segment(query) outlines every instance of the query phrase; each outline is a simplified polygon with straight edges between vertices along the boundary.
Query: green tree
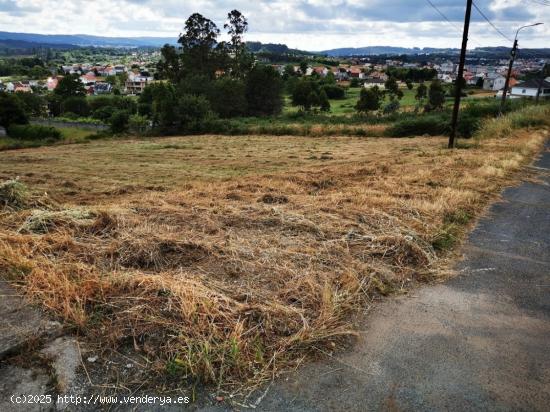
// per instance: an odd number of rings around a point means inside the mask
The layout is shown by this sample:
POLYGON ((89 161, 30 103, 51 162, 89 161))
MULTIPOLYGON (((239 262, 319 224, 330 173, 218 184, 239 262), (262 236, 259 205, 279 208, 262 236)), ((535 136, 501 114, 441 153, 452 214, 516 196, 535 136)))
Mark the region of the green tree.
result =
POLYGON ((421 102, 426 98, 428 90, 425 84, 424 83, 420 83, 417 88, 415 99, 421 102))
POLYGON ((161 58, 157 64, 157 71, 155 75, 159 79, 167 79, 175 83, 179 82, 183 77, 181 55, 175 47, 166 43, 161 49, 161 58))
POLYGON ((23 106, 19 100, 15 96, 8 94, 4 92, 0 92, 0 125, 7 129, 10 124, 28 124, 28 119, 23 106))
POLYGON ((306 60, 300 62, 300 72, 302 76, 305 76, 307 74, 308 64, 306 60))
POLYGON ((64 98, 75 96, 85 96, 86 92, 83 84, 80 80, 78 74, 64 76, 60 81, 54 91, 54 95, 55 94, 64 98))
POLYGON ((22 106, 28 116, 36 117, 40 117, 45 116, 47 106, 45 98, 35 93, 27 93, 19 92, 14 95, 18 99, 22 106))
POLYGON ((329 112, 331 109, 331 107, 327 94, 324 89, 321 89, 321 90, 319 94, 319 100, 320 110, 324 112, 329 112))
POLYGON ((355 107, 359 113, 367 113, 371 111, 375 111, 379 110, 381 104, 382 94, 377 85, 373 87, 368 89, 363 88, 360 93, 360 97, 355 107))
POLYGON ((406 81, 406 85, 408 89, 408 90, 412 90, 414 86, 413 87, 413 83, 409 80, 406 81))
POLYGON ((476 87, 480 89, 482 89, 484 84, 484 79, 482 77, 478 77, 476 81, 476 87))
POLYGON ((396 98, 400 100, 403 96, 403 92, 399 89, 399 86, 395 78, 391 77, 389 77, 387 81, 386 79, 385 86, 385 90, 387 95, 388 93, 390 100, 394 100, 396 98))
POLYGON ((202 96, 183 95, 178 99, 176 111, 178 119, 178 129, 185 132, 199 132, 205 129, 209 120, 214 118, 208 100, 202 96))
POLYGON ((119 110, 114 112, 110 119, 110 128, 113 133, 123 133, 128 130, 128 126, 130 115, 127 111, 123 110, 119 110))
POLYGON ((157 87, 153 96, 152 110, 153 116, 153 124, 164 132, 168 132, 174 130, 178 124, 177 101, 175 90, 171 85, 163 85, 163 87, 157 87))
POLYGON ((86 97, 82 96, 72 96, 65 98, 62 102, 61 106, 61 110, 63 114, 68 113, 73 113, 81 117, 87 117, 90 113, 90 107, 86 99, 86 97))
POLYGON ((307 79, 303 79, 298 82, 294 88, 292 95, 292 104, 295 106, 300 106, 303 110, 308 111, 314 106, 318 105, 318 94, 315 88, 315 84, 311 81, 307 79))
POLYGON ((246 97, 248 105, 248 113, 255 116, 263 116, 272 115, 280 113, 283 105, 283 100, 282 96, 283 88, 283 82, 280 75, 272 66, 262 65, 257 65, 251 71, 247 77, 246 82, 246 97))
POLYGON ((243 36, 248 29, 248 23, 246 18, 237 10, 233 10, 228 14, 226 23, 223 28, 227 29, 230 36, 229 51, 232 55, 231 68, 231 75, 238 78, 242 78, 246 76, 251 69, 254 63, 254 57, 248 50, 243 40, 243 36))
POLYGON ((138 114, 133 114, 135 115, 130 115, 128 123, 128 128, 130 132, 140 135, 146 132, 148 125, 148 121, 146 117, 138 114))
POLYGON ((296 76, 295 70, 294 69, 294 65, 290 64, 287 64, 284 69, 283 75, 283 79, 285 80, 289 80, 288 79, 296 76))
POLYGON ((350 82, 350 87, 355 88, 356 88, 360 87, 360 83, 358 78, 354 77, 356 78, 352 78, 350 82))
POLYGON ((440 81, 438 80, 433 80, 430 85, 428 95, 429 109, 441 109, 445 102, 445 91, 440 81))
POLYGON ((214 82, 208 97, 212 108, 220 117, 225 118, 237 117, 245 115, 247 112, 246 86, 243 81, 226 77, 222 77, 214 82))
MULTIPOLYGON (((204 74, 211 78, 213 78, 217 69, 220 69, 220 47, 218 47, 217 38, 220 32, 215 23, 198 13, 194 13, 186 20, 184 33, 180 35, 178 42, 181 46, 182 54, 182 68, 185 75, 190 74, 204 74)), ((224 54, 222 49, 221 54, 224 54)))

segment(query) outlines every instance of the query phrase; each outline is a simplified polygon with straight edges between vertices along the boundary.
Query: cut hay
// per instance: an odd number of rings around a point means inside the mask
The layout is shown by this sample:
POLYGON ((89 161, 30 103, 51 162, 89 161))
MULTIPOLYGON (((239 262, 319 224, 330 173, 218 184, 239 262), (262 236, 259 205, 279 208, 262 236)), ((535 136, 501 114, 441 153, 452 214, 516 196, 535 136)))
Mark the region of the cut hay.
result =
MULTIPOLYGON (((210 146, 199 162, 208 173, 184 184, 160 166, 144 170, 134 158, 116 157, 126 174, 143 178, 142 186, 128 193, 105 195, 105 186, 114 186, 95 177, 88 192, 72 198, 61 208, 0 213, 0 271, 18 284, 26 295, 69 323, 85 338, 106 348, 138 352, 152 378, 147 381, 165 383, 168 374, 178 386, 185 380, 217 383, 222 388, 255 384, 314 357, 319 350, 330 351, 343 346, 354 333, 353 319, 381 295, 405 292, 418 283, 440 278, 447 251, 461 241, 472 221, 504 185, 514 182, 518 175, 512 174, 541 148, 545 139, 543 133, 517 133, 506 139, 484 139, 471 148, 447 151, 439 138, 329 140, 316 153, 333 153, 335 158, 305 164, 311 153, 303 154, 300 161, 278 171, 259 171, 257 162, 248 175, 212 176, 227 164, 232 174, 236 159, 208 161, 210 146), (172 185, 172 191, 154 192, 140 190, 152 184, 172 185)), ((282 163, 279 150, 312 141, 254 137, 254 153, 266 153, 267 159, 282 163)), ((243 151, 243 138, 200 137, 185 137, 220 144, 216 156, 243 151)), ((69 178, 79 182, 72 171, 51 178, 50 188, 69 178)), ((105 150, 128 154, 125 143, 115 142, 105 150)), ((162 150, 150 151, 154 157, 156 165, 165 160, 162 150)), ((75 162, 89 155, 87 147, 76 148, 70 154, 82 150, 75 162)), ((181 166, 185 148, 176 152, 181 166)))
POLYGON ((58 211, 41 210, 33 210, 23 223, 18 232, 27 233, 46 233, 63 227, 65 228, 91 225, 95 216, 91 211, 84 209, 70 209, 58 211))
POLYGON ((17 179, 9 180, 0 183, 0 208, 10 210, 17 210, 25 208, 29 202, 29 197, 28 192, 26 186, 17 179))

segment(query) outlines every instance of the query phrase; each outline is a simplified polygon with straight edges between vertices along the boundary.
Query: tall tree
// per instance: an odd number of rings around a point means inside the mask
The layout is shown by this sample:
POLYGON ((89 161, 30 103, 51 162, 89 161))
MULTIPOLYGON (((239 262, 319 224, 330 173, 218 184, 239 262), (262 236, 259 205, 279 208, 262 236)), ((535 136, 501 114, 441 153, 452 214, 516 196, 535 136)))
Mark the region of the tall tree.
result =
POLYGON ((379 109, 381 104, 382 93, 378 87, 379 86, 375 86, 369 89, 363 88, 360 93, 360 98, 355 106, 356 110, 360 113, 367 113, 370 111, 375 111, 379 109))
POLYGON ((181 56, 173 45, 165 44, 161 49, 161 60, 157 64, 157 72, 156 76, 160 79, 167 79, 175 83, 181 80, 183 75, 182 71, 181 56))
POLYGON ((185 24, 185 32, 180 35, 178 42, 181 46, 182 54, 182 64, 185 75, 190 74, 205 74, 213 79, 215 75, 216 70, 220 69, 220 63, 219 59, 220 55, 217 40, 217 38, 220 32, 214 22, 198 13, 193 13, 187 20, 185 24))
POLYGON ((249 72, 253 65, 254 59, 252 55, 248 50, 243 40, 243 35, 248 31, 248 22, 244 15, 239 10, 232 10, 227 17, 228 19, 224 26, 230 36, 230 40, 228 48, 230 53, 232 54, 231 69, 232 76, 239 78, 243 78, 249 72))
POLYGON ((442 108, 445 102, 445 91, 440 81, 438 80, 433 80, 430 85, 428 94, 429 102, 430 109, 438 109, 442 108))
POLYGON ((77 74, 72 75, 68 75, 62 78, 59 82, 57 86, 53 93, 64 98, 75 96, 84 96, 86 93, 86 91, 83 84, 80 80, 77 74))
POLYGON ((425 84, 424 83, 420 83, 418 87, 416 92, 415 99, 419 101, 420 103, 426 98, 427 92, 427 88, 425 84))
POLYGON ((247 78, 246 85, 246 94, 248 105, 248 110, 251 115, 271 115, 280 113, 283 103, 282 95, 283 89, 283 82, 278 72, 271 66, 257 65, 252 69, 247 78))

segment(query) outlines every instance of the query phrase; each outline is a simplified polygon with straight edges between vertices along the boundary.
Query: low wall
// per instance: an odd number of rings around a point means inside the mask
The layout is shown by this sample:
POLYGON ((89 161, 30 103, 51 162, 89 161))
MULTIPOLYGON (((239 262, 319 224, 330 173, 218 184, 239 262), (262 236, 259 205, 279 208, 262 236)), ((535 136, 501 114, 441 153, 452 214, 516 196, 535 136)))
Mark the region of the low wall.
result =
POLYGON ((99 131, 108 129, 108 126, 103 124, 84 123, 80 122, 60 121, 48 119, 33 119, 29 122, 32 124, 43 125, 55 127, 77 128, 93 130, 99 131))

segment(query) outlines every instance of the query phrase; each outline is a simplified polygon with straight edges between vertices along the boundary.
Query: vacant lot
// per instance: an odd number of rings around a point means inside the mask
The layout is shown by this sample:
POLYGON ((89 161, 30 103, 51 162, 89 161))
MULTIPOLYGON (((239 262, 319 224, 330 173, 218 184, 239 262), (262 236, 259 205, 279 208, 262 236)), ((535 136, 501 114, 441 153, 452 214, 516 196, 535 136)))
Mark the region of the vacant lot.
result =
POLYGON ((0 179, 20 178, 27 190, 16 184, 18 190, 4 191, 4 211, 0 213, 0 271, 25 291, 30 298, 57 314, 88 338, 114 348, 130 348, 141 354, 149 371, 222 383, 264 377, 300 362, 316 350, 333 350, 353 331, 351 316, 369 305, 376 296, 403 291, 415 283, 441 278, 446 254, 461 237, 471 221, 503 187, 518 178, 517 172, 541 147, 547 131, 519 130, 499 138, 473 141, 449 152, 444 138, 393 139, 199 136, 145 140, 105 141, 0 153, 0 179))

